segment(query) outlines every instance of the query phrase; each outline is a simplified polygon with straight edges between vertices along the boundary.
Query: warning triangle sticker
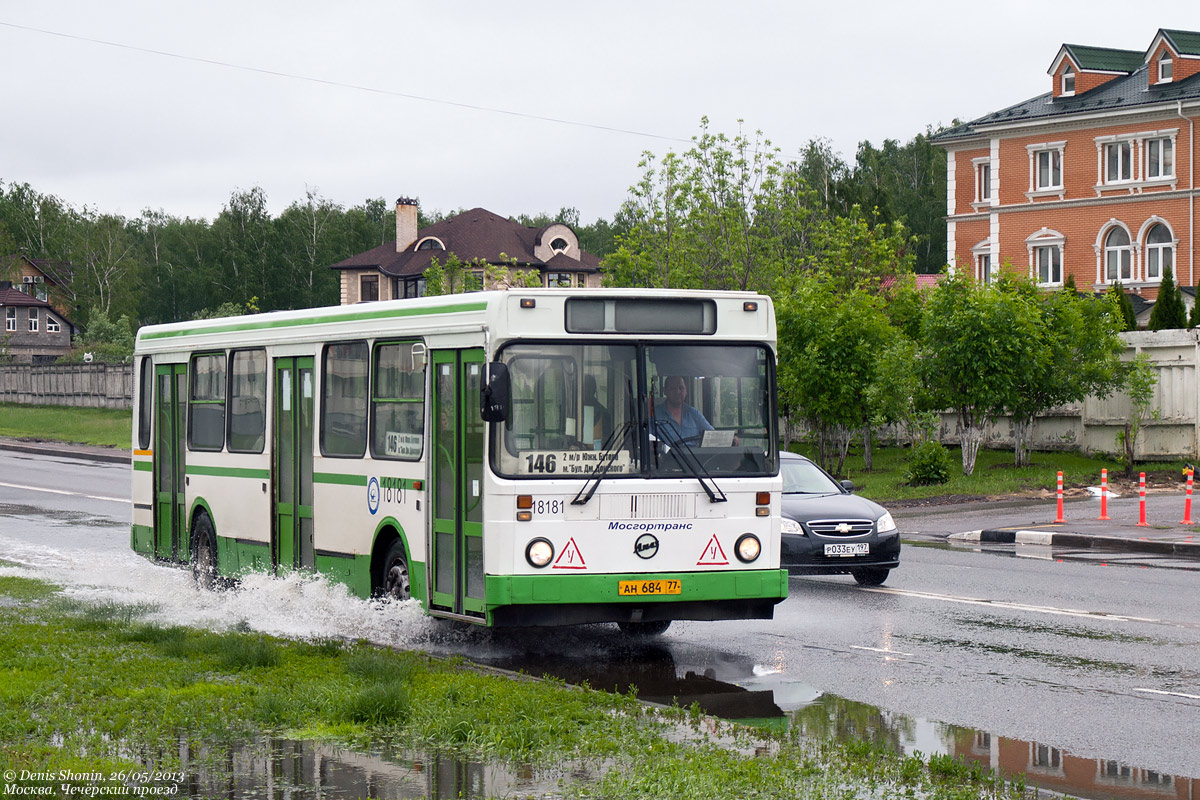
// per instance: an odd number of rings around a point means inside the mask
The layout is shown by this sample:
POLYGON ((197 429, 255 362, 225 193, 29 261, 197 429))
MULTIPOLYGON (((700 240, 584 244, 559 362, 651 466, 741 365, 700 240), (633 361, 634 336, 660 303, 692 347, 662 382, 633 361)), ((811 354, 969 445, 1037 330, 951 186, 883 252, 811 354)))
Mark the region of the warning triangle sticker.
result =
POLYGON ((728 566, 729 562, 715 534, 714 534, 706 546, 700 558, 697 563, 697 566, 728 566))
POLYGON ((554 562, 553 569, 586 570, 587 566, 577 545, 572 537, 554 562))

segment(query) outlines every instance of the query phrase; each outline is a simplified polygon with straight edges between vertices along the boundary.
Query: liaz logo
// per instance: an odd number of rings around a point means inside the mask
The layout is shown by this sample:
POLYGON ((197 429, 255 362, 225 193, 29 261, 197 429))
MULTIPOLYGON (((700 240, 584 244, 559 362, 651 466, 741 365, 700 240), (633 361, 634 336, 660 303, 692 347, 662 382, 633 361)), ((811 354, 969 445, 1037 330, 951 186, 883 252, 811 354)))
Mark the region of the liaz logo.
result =
POLYGON ((657 553, 659 549, 659 542, 657 538, 649 533, 639 536, 634 545, 634 553, 640 558, 649 560, 654 557, 657 553))
POLYGON ((379 509, 381 494, 379 482, 376 477, 371 477, 368 482, 367 495, 367 500, 368 508, 371 514, 375 515, 379 509))

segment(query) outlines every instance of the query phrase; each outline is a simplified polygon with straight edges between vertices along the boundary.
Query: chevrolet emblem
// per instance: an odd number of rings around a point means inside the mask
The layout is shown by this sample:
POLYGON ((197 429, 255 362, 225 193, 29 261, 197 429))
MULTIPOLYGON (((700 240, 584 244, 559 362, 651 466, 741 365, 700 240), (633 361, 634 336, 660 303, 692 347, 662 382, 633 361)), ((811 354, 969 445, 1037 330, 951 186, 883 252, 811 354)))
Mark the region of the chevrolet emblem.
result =
POLYGON ((838 524, 835 529, 838 533, 843 534, 847 534, 851 532, 852 528, 848 523, 843 522, 838 524))

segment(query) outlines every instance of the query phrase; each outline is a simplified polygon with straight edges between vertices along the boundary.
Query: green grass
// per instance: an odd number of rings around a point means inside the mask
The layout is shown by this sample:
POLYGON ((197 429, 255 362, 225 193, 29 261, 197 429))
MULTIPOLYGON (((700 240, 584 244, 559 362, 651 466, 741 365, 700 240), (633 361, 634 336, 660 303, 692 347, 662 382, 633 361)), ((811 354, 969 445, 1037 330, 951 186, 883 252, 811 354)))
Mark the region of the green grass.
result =
POLYGON ((126 448, 130 447, 132 418, 130 410, 52 406, 36 406, 6 403, 0 403, 0 436, 23 438, 34 438, 47 440, 126 448))
MULTIPOLYGON (((945 484, 915 487, 906 483, 908 447, 873 447, 873 470, 866 471, 861 449, 851 449, 841 477, 852 480, 857 494, 881 502, 926 498, 949 495, 997 496, 1056 490, 1056 471, 1064 471, 1064 486, 1068 488, 1099 485, 1101 469, 1109 469, 1110 482, 1119 480, 1122 469, 1113 458, 1092 457, 1070 452, 1033 452, 1030 467, 1015 468, 1013 449, 993 450, 979 449, 973 476, 963 476, 961 469, 961 450, 956 447, 948 447, 952 467, 949 481, 945 484)), ((1177 482, 1181 480, 1183 461, 1142 463, 1136 466, 1135 472, 1146 471, 1148 482, 1177 482)), ((804 446, 797 450, 810 457, 815 457, 815 452, 804 446)))
POLYGON ((144 606, 90 605, 53 597, 56 588, 23 578, 0 580, 0 592, 17 603, 0 605, 0 771, 21 773, 98 772, 113 777, 122 770, 180 770, 181 742, 204 748, 207 768, 233 770, 234 759, 221 756, 254 736, 326 740, 368 752, 384 746, 416 753, 445 753, 484 764, 559 772, 562 796, 642 798, 806 797, 818 800, 869 797, 879 800, 1027 800, 1023 788, 945 757, 929 763, 897 756, 867 742, 802 738, 797 729, 775 733, 726 724, 717 729, 701 715, 685 709, 654 710, 627 696, 569 687, 558 681, 511 678, 473 670, 457 660, 438 660, 421 653, 384 650, 361 643, 287 641, 240 631, 221 633, 146 623, 144 606), (570 767, 583 764, 597 778, 582 780, 570 767))

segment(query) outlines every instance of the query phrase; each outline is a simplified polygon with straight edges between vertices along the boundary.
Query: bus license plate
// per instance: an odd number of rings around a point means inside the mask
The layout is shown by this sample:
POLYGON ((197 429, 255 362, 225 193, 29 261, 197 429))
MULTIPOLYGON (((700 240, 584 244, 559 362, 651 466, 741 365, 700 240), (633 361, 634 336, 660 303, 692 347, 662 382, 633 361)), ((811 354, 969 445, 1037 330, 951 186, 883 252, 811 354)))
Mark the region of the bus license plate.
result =
POLYGON ((619 596, 677 595, 681 594, 682 582, 676 579, 665 579, 663 580, 628 581, 620 581, 618 588, 619 596))
POLYGON ((826 557, 835 556, 848 556, 869 555, 869 543, 865 543, 841 544, 826 544, 824 547, 824 553, 826 557))

